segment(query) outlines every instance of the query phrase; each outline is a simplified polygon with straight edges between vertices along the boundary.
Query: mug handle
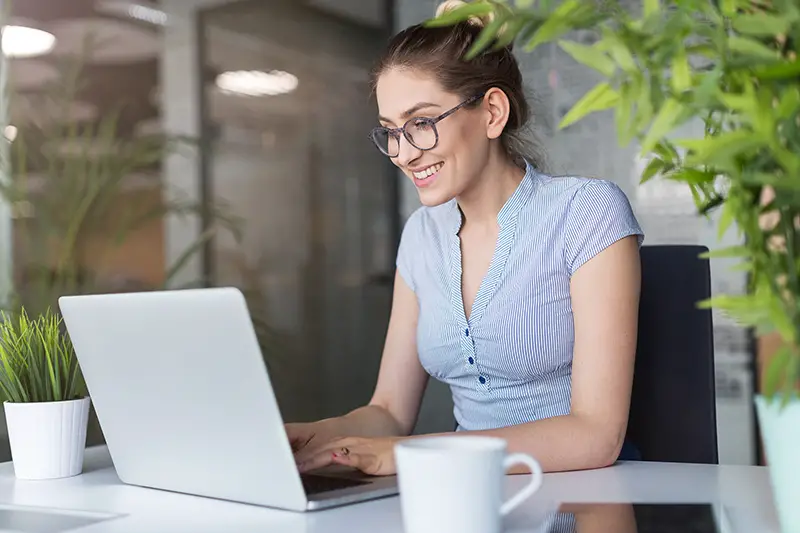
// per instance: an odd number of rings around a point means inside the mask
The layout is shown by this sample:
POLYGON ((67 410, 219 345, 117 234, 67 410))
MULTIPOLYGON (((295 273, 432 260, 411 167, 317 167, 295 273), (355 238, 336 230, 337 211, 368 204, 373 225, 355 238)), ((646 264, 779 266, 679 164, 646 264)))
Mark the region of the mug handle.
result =
POLYGON ((516 453, 508 456, 504 459, 503 466, 504 471, 517 464, 523 464, 531 470, 531 477, 530 482, 501 506, 500 512, 503 516, 507 514, 536 492, 541 487, 543 480, 543 473, 540 464, 530 456, 522 453, 516 453))

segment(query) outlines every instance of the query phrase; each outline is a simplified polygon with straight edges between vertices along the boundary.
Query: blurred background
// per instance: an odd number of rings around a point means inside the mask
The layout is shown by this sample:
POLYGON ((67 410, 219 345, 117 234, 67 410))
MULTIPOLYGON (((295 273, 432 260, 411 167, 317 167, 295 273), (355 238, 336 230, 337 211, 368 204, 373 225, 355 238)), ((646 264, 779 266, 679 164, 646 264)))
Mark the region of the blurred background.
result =
MULTIPOLYGON (((376 107, 369 90, 368 70, 394 31, 433 16, 437 0, 60 0, 0 0, 4 27, 0 79, 3 88, 0 153, 10 164, 11 174, 2 176, 0 210, 0 293, 13 294, 30 308, 52 305, 60 294, 231 285, 245 290, 285 419, 292 421, 334 416, 368 401, 375 383, 390 305, 396 248, 405 219, 419 204, 413 187, 366 138, 376 119, 376 107)), ((619 148, 612 116, 602 113, 559 132, 554 127, 574 102, 597 82, 592 73, 552 46, 533 53, 517 52, 535 108, 534 130, 547 150, 549 172, 603 177, 619 184, 629 197, 650 243, 718 245, 714 222, 695 216, 692 197, 683 185, 658 181, 637 185, 642 166, 635 146, 619 148)), ((754 464, 760 455, 752 408, 755 346, 745 330, 715 314, 718 426, 721 463, 754 464)), ((450 391, 433 381, 426 395, 417 432, 452 430, 450 391)), ((711 263, 714 292, 743 292, 745 278, 719 259, 711 263)), ((95 420, 89 444, 103 442, 95 420)), ((0 434, 0 461, 11 457, 0 434)))

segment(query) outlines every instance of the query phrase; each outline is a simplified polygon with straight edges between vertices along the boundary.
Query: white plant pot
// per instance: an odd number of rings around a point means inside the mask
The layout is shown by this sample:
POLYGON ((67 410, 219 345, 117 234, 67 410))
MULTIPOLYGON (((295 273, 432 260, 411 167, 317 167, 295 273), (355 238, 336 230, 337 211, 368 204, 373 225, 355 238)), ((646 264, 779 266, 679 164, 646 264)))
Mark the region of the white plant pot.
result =
POLYGON ((36 480, 60 478, 76 475, 82 473, 87 430, 90 399, 86 397, 78 400, 51 402, 21 403, 4 402, 13 465, 16 477, 21 479, 36 480))
POLYGON ((766 459, 769 469, 772 490, 780 527, 781 533, 800 533, 800 398, 792 399, 782 410, 780 399, 769 401, 765 396, 757 395, 755 401, 765 452, 766 459))

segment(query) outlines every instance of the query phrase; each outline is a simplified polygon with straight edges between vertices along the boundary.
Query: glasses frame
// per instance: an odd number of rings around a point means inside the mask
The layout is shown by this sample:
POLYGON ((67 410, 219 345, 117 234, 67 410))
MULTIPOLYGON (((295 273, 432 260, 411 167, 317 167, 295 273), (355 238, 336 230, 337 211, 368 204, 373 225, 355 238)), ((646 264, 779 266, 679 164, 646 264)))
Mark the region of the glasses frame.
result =
POLYGON ((401 127, 393 128, 378 126, 372 129, 368 136, 379 150, 383 154, 391 158, 395 158, 399 156, 399 138, 398 141, 398 153, 394 155, 390 154, 379 145, 375 138, 377 132, 385 131, 389 135, 402 132, 403 136, 410 144, 419 150, 426 151, 433 149, 438 145, 439 137, 438 130, 435 125, 461 108, 478 100, 484 97, 485 93, 481 93, 470 98, 462 102, 450 109, 435 117, 413 117, 406 121, 401 127), (423 148, 414 143, 410 135, 406 129, 412 122, 421 122, 429 124, 434 133, 435 139, 433 145, 427 148, 423 148))

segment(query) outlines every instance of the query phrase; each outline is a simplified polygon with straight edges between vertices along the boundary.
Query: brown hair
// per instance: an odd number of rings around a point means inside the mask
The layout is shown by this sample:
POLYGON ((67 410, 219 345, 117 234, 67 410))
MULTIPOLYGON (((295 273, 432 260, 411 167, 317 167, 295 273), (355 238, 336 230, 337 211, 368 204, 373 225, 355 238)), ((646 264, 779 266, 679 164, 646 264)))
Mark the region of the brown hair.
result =
MULTIPOLYGON (((536 169, 542 169, 544 162, 538 143, 530 132, 525 133, 530 116, 530 109, 525 94, 522 76, 511 45, 495 50, 489 47, 468 62, 464 57, 480 33, 486 21, 472 16, 469 20, 445 27, 427 27, 422 24, 413 25, 395 35, 373 70, 372 77, 373 91, 380 75, 391 68, 407 68, 431 73, 445 90, 458 95, 465 99, 478 95, 494 87, 501 89, 509 99, 510 109, 508 121, 500 138, 501 144, 509 158, 519 165, 524 166, 522 159, 527 159, 536 169)), ((450 1, 439 5, 437 16, 463 3, 450 1)))

